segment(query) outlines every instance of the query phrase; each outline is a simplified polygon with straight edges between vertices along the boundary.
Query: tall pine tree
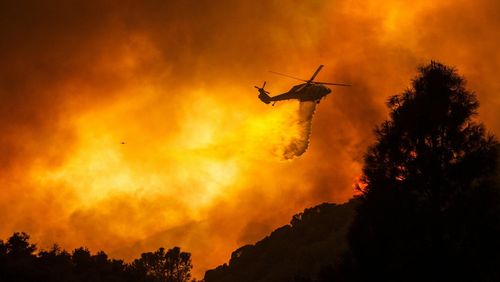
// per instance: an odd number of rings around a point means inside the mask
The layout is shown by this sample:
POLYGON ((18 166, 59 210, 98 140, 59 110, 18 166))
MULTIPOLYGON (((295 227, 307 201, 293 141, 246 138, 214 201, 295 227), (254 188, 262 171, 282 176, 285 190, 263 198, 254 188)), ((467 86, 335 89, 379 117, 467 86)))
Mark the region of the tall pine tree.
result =
POLYGON ((498 143, 494 137, 486 133, 484 127, 474 119, 479 105, 475 94, 466 89, 464 80, 454 69, 432 61, 429 65, 419 68, 419 74, 413 81, 411 87, 399 95, 391 97, 387 103, 390 110, 390 118, 375 129, 377 141, 367 152, 365 159, 362 194, 363 201, 350 233, 350 242, 352 253, 355 280, 394 281, 500 281, 500 220, 499 214, 500 198, 497 184, 494 180, 498 161, 498 143))

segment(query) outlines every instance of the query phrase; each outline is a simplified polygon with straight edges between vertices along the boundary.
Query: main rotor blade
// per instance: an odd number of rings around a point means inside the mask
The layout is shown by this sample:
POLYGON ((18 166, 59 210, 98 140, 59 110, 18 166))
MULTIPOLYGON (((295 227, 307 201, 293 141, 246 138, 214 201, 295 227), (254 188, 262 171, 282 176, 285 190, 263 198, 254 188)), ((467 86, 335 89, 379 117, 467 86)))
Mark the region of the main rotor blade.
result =
POLYGON ((323 65, 320 65, 313 75, 309 80, 308 82, 312 82, 317 75, 321 70, 323 67, 323 65))
POLYGON ((279 75, 294 79, 306 82, 308 81, 306 80, 295 77, 285 74, 273 71, 269 71, 269 72, 279 75))
POLYGON ((335 83, 323 82, 313 82, 311 83, 318 84, 328 85, 343 86, 353 86, 350 84, 335 83))

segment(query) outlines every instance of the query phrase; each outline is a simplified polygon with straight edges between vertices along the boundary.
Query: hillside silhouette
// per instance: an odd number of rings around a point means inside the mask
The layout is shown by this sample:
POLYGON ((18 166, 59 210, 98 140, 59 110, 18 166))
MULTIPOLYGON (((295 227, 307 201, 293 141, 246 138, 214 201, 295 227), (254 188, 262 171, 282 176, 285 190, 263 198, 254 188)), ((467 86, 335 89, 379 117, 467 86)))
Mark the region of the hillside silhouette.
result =
POLYGON ((297 277, 308 277, 315 274, 325 265, 334 261, 348 249, 347 234, 359 200, 353 199, 347 203, 340 205, 326 203, 307 209, 293 217, 289 225, 282 226, 274 231, 268 236, 254 245, 246 245, 233 252, 229 264, 225 264, 205 273, 205 282, 218 281, 292 281, 297 277))

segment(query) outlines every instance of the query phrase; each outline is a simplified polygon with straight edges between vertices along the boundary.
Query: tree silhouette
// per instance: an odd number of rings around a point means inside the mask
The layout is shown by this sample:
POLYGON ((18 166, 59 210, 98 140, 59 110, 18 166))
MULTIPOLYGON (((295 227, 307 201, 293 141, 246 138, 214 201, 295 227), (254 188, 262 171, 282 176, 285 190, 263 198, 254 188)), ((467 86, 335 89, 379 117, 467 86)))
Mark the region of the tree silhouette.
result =
POLYGON ((190 253, 181 252, 179 247, 175 247, 165 252, 164 247, 154 252, 143 253, 140 259, 136 259, 133 263, 132 266, 139 271, 145 274, 148 280, 146 281, 163 282, 184 282, 189 281, 190 277, 191 277, 190 272, 192 268, 191 257, 190 253))
POLYGON ((74 279, 72 270, 73 268, 71 254, 65 251, 60 249, 58 245, 54 245, 51 250, 45 251, 41 251, 38 255, 38 266, 41 272, 41 281, 71 281, 74 279))
POLYGON ((34 281, 38 275, 39 271, 36 265, 36 260, 34 253, 36 250, 36 246, 29 243, 29 235, 23 232, 21 233, 15 232, 0 248, 0 252, 2 255, 0 270, 0 281, 34 281))
POLYGON ((363 200, 350 233, 350 244, 355 268, 353 272, 355 280, 412 281, 498 281, 498 267, 500 263, 500 220, 498 207, 500 203, 498 188, 493 179, 497 165, 498 153, 497 142, 494 137, 486 134, 484 127, 473 119, 479 105, 474 93, 465 89, 464 79, 457 74, 456 70, 436 62, 419 68, 419 75, 414 79, 411 87, 402 94, 391 97, 387 103, 390 110, 390 119, 375 129, 377 141, 366 153, 362 180, 365 186, 361 188, 363 200))
POLYGON ((24 282, 39 281, 49 282, 53 281, 62 282, 66 281, 75 282, 105 282, 181 282, 188 281, 190 277, 190 271, 192 267, 189 253, 180 252, 180 248, 175 247, 165 252, 163 248, 153 253, 143 253, 140 259, 136 259, 132 264, 125 263, 121 260, 109 259, 107 255, 102 251, 92 254, 87 248, 81 247, 74 250, 71 254, 55 245, 49 250, 43 250, 37 253, 37 247, 29 242, 29 236, 25 233, 15 233, 5 242, 0 239, 0 282, 20 281, 24 282))
POLYGON ((30 244, 29 241, 30 236, 23 232, 15 232, 8 240, 6 246, 7 251, 8 255, 12 257, 23 258, 30 257, 36 251, 36 247, 34 244, 30 244))

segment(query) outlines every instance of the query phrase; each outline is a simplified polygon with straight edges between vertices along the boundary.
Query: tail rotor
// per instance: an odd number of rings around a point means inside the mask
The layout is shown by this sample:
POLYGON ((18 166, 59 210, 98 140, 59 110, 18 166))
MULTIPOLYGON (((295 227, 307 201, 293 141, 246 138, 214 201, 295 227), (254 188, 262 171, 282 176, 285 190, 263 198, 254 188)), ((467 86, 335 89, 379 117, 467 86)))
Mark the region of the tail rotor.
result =
POLYGON ((265 80, 262 86, 262 87, 255 86, 255 88, 257 88, 259 92, 259 94, 258 96, 260 100, 266 104, 269 104, 270 102, 271 97, 267 94, 270 94, 270 92, 269 92, 264 89, 266 85, 266 81, 265 80))
POLYGON ((266 94, 267 94, 271 93, 269 92, 264 89, 266 85, 266 81, 265 80, 262 86, 263 87, 253 86, 258 89, 261 94, 262 92, 266 94))

